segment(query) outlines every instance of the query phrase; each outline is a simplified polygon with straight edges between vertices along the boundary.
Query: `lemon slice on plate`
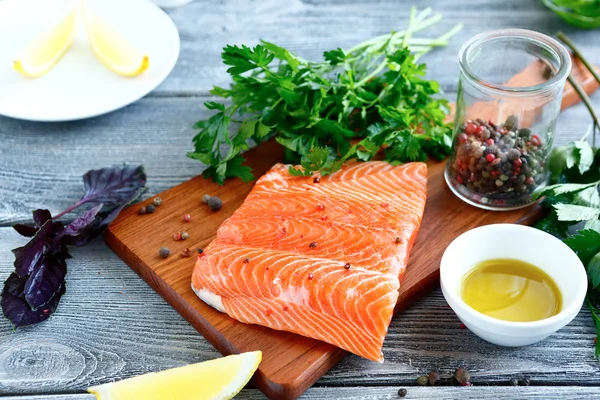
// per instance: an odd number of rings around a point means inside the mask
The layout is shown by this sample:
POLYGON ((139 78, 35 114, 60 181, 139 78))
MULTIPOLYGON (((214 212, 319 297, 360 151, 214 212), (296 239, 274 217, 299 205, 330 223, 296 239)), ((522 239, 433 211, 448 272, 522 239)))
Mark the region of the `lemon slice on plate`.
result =
POLYGON ((116 382, 88 388, 88 392, 95 394, 97 400, 164 400, 168 399, 177 400, 223 400, 233 398, 248 382, 257 368, 262 358, 262 353, 258 351, 234 355, 155 373, 150 373, 116 382))
POLYGON ((46 32, 40 35, 29 44, 20 57, 13 64, 14 69, 23 75, 32 78, 38 77, 49 71, 64 55, 73 43, 76 31, 77 11, 75 7, 50 32, 46 32))
POLYGON ((99 16, 90 11, 84 9, 83 13, 85 25, 89 43, 94 53, 101 62, 108 68, 117 74, 128 77, 133 77, 139 75, 149 68, 149 57, 136 48, 123 36, 99 16))

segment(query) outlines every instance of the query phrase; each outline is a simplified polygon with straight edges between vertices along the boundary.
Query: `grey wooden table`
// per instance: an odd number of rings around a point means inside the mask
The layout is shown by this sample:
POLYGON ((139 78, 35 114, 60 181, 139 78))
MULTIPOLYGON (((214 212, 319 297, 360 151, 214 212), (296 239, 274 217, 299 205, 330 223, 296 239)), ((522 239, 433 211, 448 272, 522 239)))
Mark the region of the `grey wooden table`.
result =
MULTIPOLYGON (((9 227, 16 222, 29 221, 31 210, 42 207, 57 213, 81 195, 81 175, 89 169, 127 162, 146 166, 150 196, 201 173, 202 165, 183 156, 191 147, 192 123, 207 115, 201 104, 210 98, 209 90, 213 84, 226 86, 229 80, 220 61, 220 49, 226 44, 254 44, 261 38, 286 46, 304 58, 319 58, 323 51, 338 47, 347 48, 365 39, 405 26, 411 3, 421 7, 431 6, 444 15, 444 20, 430 31, 434 36, 462 21, 466 26, 446 48, 435 51, 422 60, 428 63, 428 76, 440 81, 449 99, 455 97, 458 69, 455 58, 460 46, 468 38, 484 30, 509 27, 529 28, 551 34, 559 30, 567 31, 594 63, 600 64, 600 31, 580 31, 568 26, 534 0, 443 0, 435 1, 301 0, 229 1, 198 0, 185 7, 168 11, 180 30, 182 43, 180 60, 169 78, 149 96, 119 111, 90 120, 68 123, 42 124, 0 118, 0 280, 4 280, 11 271, 13 259, 10 250, 26 242, 9 227)), ((88 400, 94 397, 83 393, 88 386, 219 357, 217 351, 106 247, 100 239, 89 246, 73 250, 74 259, 69 260, 68 289, 55 315, 43 324, 13 331, 7 320, 0 318, 0 395, 12 399, 88 400)), ((600 398, 600 365, 593 357, 594 328, 588 311, 583 309, 577 318, 560 332, 535 345, 516 349, 502 348, 483 342, 461 326, 439 291, 433 292, 393 319, 384 348, 385 364, 377 364, 350 355, 305 393, 305 399, 334 398, 355 399, 396 398, 398 387, 408 388, 408 398, 600 398), (474 387, 416 388, 416 377, 435 368, 448 377, 457 366, 465 366, 472 372, 474 387), (510 378, 530 377, 532 387, 509 387, 510 378)), ((565 111, 559 119, 557 144, 563 144, 584 134, 591 122, 583 105, 565 111)), ((247 389, 238 397, 250 399, 264 398, 256 389, 247 389)), ((594 96, 594 104, 600 109, 600 94, 594 96)))

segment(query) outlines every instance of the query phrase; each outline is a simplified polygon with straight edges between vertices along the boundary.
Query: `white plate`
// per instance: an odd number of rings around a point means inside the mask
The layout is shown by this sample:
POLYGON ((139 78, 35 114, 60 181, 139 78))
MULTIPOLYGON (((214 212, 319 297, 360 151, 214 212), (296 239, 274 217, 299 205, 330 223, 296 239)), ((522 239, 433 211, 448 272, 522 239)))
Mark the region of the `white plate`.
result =
POLYGON ((73 0, 0 0, 0 115, 26 120, 41 121, 65 121, 82 119, 100 115, 119 109, 143 97, 159 85, 169 74, 177 61, 180 45, 178 31, 171 19, 158 7, 147 0, 86 0, 86 5, 113 26, 138 48, 149 55, 150 67, 142 75, 132 78, 121 77, 110 71, 96 58, 88 44, 83 24, 79 23, 77 36, 72 47, 53 69, 39 78, 31 79, 22 76, 12 68, 13 61, 34 37, 54 27, 74 4, 73 0))

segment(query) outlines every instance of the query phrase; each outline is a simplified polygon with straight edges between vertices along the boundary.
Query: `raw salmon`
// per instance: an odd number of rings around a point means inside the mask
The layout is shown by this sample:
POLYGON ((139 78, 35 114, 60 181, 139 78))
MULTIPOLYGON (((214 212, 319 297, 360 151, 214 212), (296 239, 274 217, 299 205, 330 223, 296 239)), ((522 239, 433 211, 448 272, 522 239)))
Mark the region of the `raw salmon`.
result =
POLYGON ((327 342, 371 360, 383 361, 382 347, 398 296, 400 281, 406 268, 408 254, 416 236, 425 207, 427 170, 425 163, 411 163, 395 166, 382 161, 345 164, 341 170, 328 176, 296 177, 288 174, 288 165, 277 164, 258 180, 242 206, 218 228, 216 238, 197 259, 192 279, 192 288, 203 301, 239 321, 291 332, 327 342))

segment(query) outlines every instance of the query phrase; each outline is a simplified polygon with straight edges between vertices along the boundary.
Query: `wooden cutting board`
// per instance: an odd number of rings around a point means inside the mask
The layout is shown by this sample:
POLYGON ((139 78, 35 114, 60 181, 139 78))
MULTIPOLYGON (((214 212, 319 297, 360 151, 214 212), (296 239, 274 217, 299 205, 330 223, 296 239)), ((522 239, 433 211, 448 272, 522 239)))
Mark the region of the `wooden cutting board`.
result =
MULTIPOLYGON (((346 352, 328 344, 286 332, 281 332, 258 326, 240 323, 215 310, 197 298, 189 286, 198 248, 203 248, 214 239, 218 226, 239 207, 253 186, 237 179, 228 181, 221 187, 199 176, 160 194, 163 204, 151 215, 138 215, 139 207, 150 203, 150 199, 124 210, 106 231, 104 238, 109 247, 135 271, 178 312, 224 355, 256 350, 263 351, 263 360, 254 378, 254 384, 269 397, 275 399, 293 399, 299 396, 328 370, 345 356, 346 352), (219 196, 225 204, 220 211, 213 213, 200 201, 204 193, 219 196), (189 240, 174 241, 171 234, 184 230, 189 233, 189 240), (158 251, 161 246, 168 246, 173 254, 167 259, 159 258, 158 251), (179 255, 184 248, 192 249, 192 257, 186 258, 179 255), (182 218, 187 212, 192 216, 191 222, 185 223, 182 218)), ((539 207, 507 212, 490 212, 467 205, 452 194, 445 184, 443 175, 444 163, 430 162, 429 169, 427 205, 418 237, 412 250, 406 274, 401 284, 399 301, 395 311, 400 311, 438 285, 440 258, 445 248, 455 237, 472 228, 486 224, 501 223, 530 224, 542 215, 539 207)), ((260 176, 283 157, 282 147, 271 140, 246 153, 247 165, 251 166, 255 175, 260 176)), ((597 87, 588 74, 583 73, 581 80, 588 92, 593 92, 597 87)), ((573 105, 572 89, 566 87, 564 106, 573 105)))

